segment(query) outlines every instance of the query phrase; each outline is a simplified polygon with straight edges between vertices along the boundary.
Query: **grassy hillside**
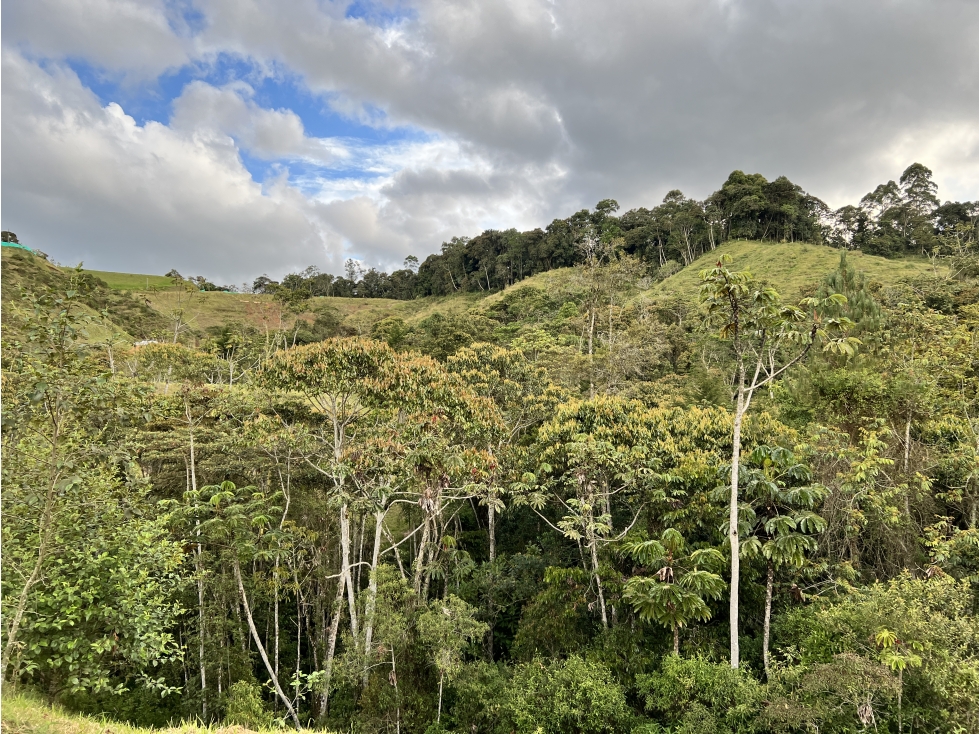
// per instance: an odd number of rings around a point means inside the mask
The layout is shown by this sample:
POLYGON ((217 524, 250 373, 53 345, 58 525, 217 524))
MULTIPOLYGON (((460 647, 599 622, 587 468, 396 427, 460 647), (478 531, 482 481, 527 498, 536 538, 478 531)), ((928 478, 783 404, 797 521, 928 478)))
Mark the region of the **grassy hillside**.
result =
MULTIPOLYGON (((77 275, 73 269, 63 269, 55 266, 42 257, 17 249, 3 248, 0 272, 2 283, 3 324, 6 328, 12 326, 18 312, 22 309, 21 290, 39 292, 50 290, 64 292, 72 286, 80 293, 80 309, 95 318, 103 310, 107 311, 113 324, 113 333, 119 340, 134 340, 148 338, 167 326, 164 318, 143 299, 109 288, 89 271, 77 275)), ((93 341, 104 340, 109 332, 94 326, 89 329, 88 338, 93 341)))
MULTIPOLYGON (((716 250, 705 255, 652 289, 652 295, 677 295, 695 300, 698 296, 700 284, 699 273, 704 269, 711 267, 722 252, 732 256, 731 268, 735 270, 749 269, 756 277, 773 285, 788 300, 799 298, 804 288, 820 281, 824 276, 837 268, 840 260, 840 251, 826 246, 791 243, 768 243, 745 241, 735 241, 723 244, 716 250)), ((876 281, 884 285, 893 285, 902 280, 931 272, 933 267, 926 260, 910 259, 893 260, 856 252, 847 252, 847 258, 856 270, 863 272, 869 281, 876 281)))
MULTIPOLYGON (((263 329, 290 328, 296 318, 268 295, 181 291, 172 288, 169 279, 159 276, 83 270, 102 282, 87 300, 92 309, 109 308, 118 326, 136 338, 145 338, 153 331, 166 332, 171 313, 183 308, 182 320, 201 333, 211 327, 237 322, 263 329), (122 290, 132 291, 132 297, 122 294, 122 290)), ((839 265, 839 250, 816 245, 738 241, 725 244, 666 279, 653 285, 644 295, 655 299, 678 296, 691 303, 698 299, 700 270, 711 266, 721 252, 731 254, 733 269, 748 268, 759 278, 774 285, 787 299, 795 299, 839 265)), ((506 294, 466 293, 443 297, 433 297, 407 301, 355 298, 314 298, 310 310, 335 309, 346 332, 368 334, 375 322, 394 316, 414 325, 436 312, 459 315, 473 309, 484 311, 494 307, 506 294)), ((19 286, 67 282, 68 272, 25 252, 4 249, 3 254, 4 307, 12 307, 19 286)), ((890 260, 857 252, 847 253, 848 260, 871 281, 891 286, 902 280, 932 272, 932 265, 924 260, 890 260)), ((570 297, 576 288, 571 267, 532 276, 512 288, 534 287, 552 295, 565 294, 570 297)), ((635 288, 626 298, 640 294, 635 288)), ((312 312, 302 318, 313 320, 312 312)))
POLYGON ((239 726, 221 727, 209 727, 191 723, 184 723, 164 729, 149 729, 132 726, 123 722, 68 713, 59 707, 46 704, 28 694, 5 694, 2 699, 2 714, 0 718, 3 734, 202 734, 206 732, 213 734, 246 734, 249 730, 239 726))
POLYGON ((161 275, 133 274, 83 269, 83 272, 90 274, 105 282, 111 290, 149 291, 159 289, 168 289, 174 287, 171 279, 161 275))
MULTIPOLYGON (((204 330, 210 327, 235 322, 249 324, 259 329, 287 327, 294 323, 295 318, 270 296, 257 294, 232 294, 215 292, 181 293, 174 291, 161 291, 145 294, 146 301, 159 313, 166 314, 182 306, 185 310, 185 318, 195 329, 204 330)), ((480 302, 480 294, 463 294, 458 296, 409 300, 324 297, 313 298, 310 307, 313 312, 325 307, 337 310, 344 326, 358 333, 367 334, 374 323, 388 317, 399 317, 410 323, 414 323, 436 312, 449 313, 464 312, 480 302)))
MULTIPOLYGON (((757 278, 774 286, 787 301, 794 301, 803 295, 803 290, 819 284, 825 276, 839 268, 840 250, 818 245, 737 241, 726 243, 666 279, 655 283, 642 296, 656 300, 678 297, 693 305, 699 300, 700 271, 713 266, 721 254, 726 253, 732 256, 731 268, 735 270, 749 269, 757 278)), ((847 252, 847 260, 871 282, 877 282, 884 286, 893 286, 904 280, 934 272, 931 263, 923 259, 908 259, 892 260, 856 252, 847 252)), ((562 268, 527 278, 506 291, 493 294, 478 300, 478 308, 489 309, 514 290, 526 287, 539 289, 560 301, 572 295, 577 287, 573 280, 574 268, 562 268)), ((637 287, 623 294, 626 301, 639 297, 641 292, 637 287)), ((940 265, 937 272, 944 273, 947 269, 940 265)))

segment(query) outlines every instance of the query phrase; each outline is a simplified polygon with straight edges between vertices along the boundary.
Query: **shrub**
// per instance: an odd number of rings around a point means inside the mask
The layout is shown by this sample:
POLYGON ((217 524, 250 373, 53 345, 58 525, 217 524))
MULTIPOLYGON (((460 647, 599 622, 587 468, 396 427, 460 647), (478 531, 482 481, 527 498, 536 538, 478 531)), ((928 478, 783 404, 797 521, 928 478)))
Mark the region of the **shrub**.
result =
POLYGON ((611 734, 628 731, 634 717, 626 702, 623 690, 614 680, 610 672, 605 666, 573 656, 566 660, 549 663, 537 659, 517 667, 506 692, 505 715, 509 722, 508 731, 545 734, 611 734))
POLYGON ((762 700, 763 686, 744 669, 733 669, 726 663, 717 664, 702 658, 685 659, 672 655, 665 658, 659 672, 637 677, 637 685, 644 695, 647 710, 662 717, 665 723, 683 734, 721 734, 749 731, 762 700))
POLYGON ((225 710, 224 721, 230 725, 238 725, 250 729, 257 729, 270 728, 272 721, 272 716, 265 708, 261 695, 261 690, 257 683, 246 681, 236 681, 230 688, 225 698, 225 710))

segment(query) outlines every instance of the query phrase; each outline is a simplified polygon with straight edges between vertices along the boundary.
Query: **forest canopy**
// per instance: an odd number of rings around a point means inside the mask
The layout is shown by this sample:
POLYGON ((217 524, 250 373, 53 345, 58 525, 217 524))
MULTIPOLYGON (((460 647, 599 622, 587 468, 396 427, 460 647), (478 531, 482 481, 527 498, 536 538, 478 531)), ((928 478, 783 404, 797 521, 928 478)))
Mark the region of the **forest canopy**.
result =
POLYGON ((727 240, 814 243, 891 258, 959 253, 976 239, 979 226, 979 202, 940 202, 931 170, 917 162, 908 167, 898 180, 879 185, 857 203, 834 210, 783 175, 770 182, 762 175, 733 171, 720 188, 702 201, 691 199, 678 190, 670 190, 658 206, 637 208, 619 214, 619 204, 614 199, 603 199, 591 210, 584 209, 541 228, 520 232, 515 229, 487 230, 474 237, 459 236, 441 244, 441 251, 422 260, 410 255, 401 269, 386 273, 348 259, 343 277, 320 272, 314 267, 287 275, 280 283, 262 275, 251 284, 253 292, 274 292, 279 288, 322 296, 408 299, 465 292, 493 292, 539 273, 580 264, 584 258, 578 244, 587 231, 618 242, 618 249, 666 271, 685 266, 727 240))

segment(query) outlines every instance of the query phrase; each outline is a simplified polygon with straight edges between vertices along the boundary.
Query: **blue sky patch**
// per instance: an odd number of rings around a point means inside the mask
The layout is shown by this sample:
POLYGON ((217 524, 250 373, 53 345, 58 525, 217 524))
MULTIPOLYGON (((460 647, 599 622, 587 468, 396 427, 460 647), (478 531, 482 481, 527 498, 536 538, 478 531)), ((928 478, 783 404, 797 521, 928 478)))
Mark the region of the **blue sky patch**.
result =
MULTIPOLYGON (((117 75, 109 74, 83 60, 69 59, 67 63, 83 84, 95 94, 103 106, 115 101, 141 126, 152 120, 166 125, 171 118, 173 102, 192 81, 200 80, 219 88, 235 81, 245 81, 254 91, 251 100, 263 109, 290 110, 301 118, 307 136, 315 138, 340 138, 351 147, 383 148, 387 146, 432 140, 434 136, 416 127, 387 125, 385 110, 375 106, 365 107, 365 118, 380 122, 375 126, 337 112, 330 105, 332 94, 314 93, 305 86, 301 77, 281 67, 261 66, 234 54, 221 54, 212 63, 186 66, 163 75, 150 83, 132 84, 117 75)), ((367 170, 368 162, 354 157, 329 166, 322 166, 299 160, 291 160, 278 163, 249 155, 247 150, 240 150, 242 162, 256 181, 261 183, 280 175, 284 163, 288 169, 290 182, 311 194, 316 181, 351 179, 370 180, 388 173, 367 170)))

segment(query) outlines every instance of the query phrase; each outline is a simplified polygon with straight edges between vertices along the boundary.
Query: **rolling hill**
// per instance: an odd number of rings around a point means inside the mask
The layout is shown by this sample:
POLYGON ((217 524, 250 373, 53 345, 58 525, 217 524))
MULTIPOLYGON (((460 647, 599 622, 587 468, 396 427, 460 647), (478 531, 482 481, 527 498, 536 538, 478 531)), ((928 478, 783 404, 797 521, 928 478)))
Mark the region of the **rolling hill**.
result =
MULTIPOLYGON (((105 308, 125 337, 144 338, 165 329, 175 311, 182 309, 184 321, 196 332, 236 322, 262 329, 291 328, 296 319, 269 295, 179 291, 165 276, 82 270, 92 287, 84 301, 92 314, 105 308)), ((796 298, 838 266, 840 251, 819 245, 738 241, 725 243, 664 280, 650 284, 643 294, 655 300, 678 297, 689 302, 697 302, 700 271, 710 266, 722 252, 732 256, 732 269, 750 269, 755 276, 774 286, 788 299, 796 298)), ((461 293, 445 297, 430 297, 411 300, 319 297, 312 300, 309 312, 301 317, 311 321, 318 310, 334 309, 346 333, 369 334, 373 324, 388 317, 402 318, 410 326, 434 314, 461 315, 471 311, 486 312, 515 289, 534 288, 553 295, 574 296, 573 268, 565 268, 534 275, 500 293, 461 293)), ((2 255, 4 309, 17 308, 15 297, 22 286, 65 287, 73 270, 58 268, 38 256, 5 248, 2 255)), ((847 260, 870 281, 886 286, 933 272, 944 272, 924 259, 892 260, 850 251, 847 260)), ((630 288, 623 296, 627 299, 639 297, 639 288, 630 288)))

